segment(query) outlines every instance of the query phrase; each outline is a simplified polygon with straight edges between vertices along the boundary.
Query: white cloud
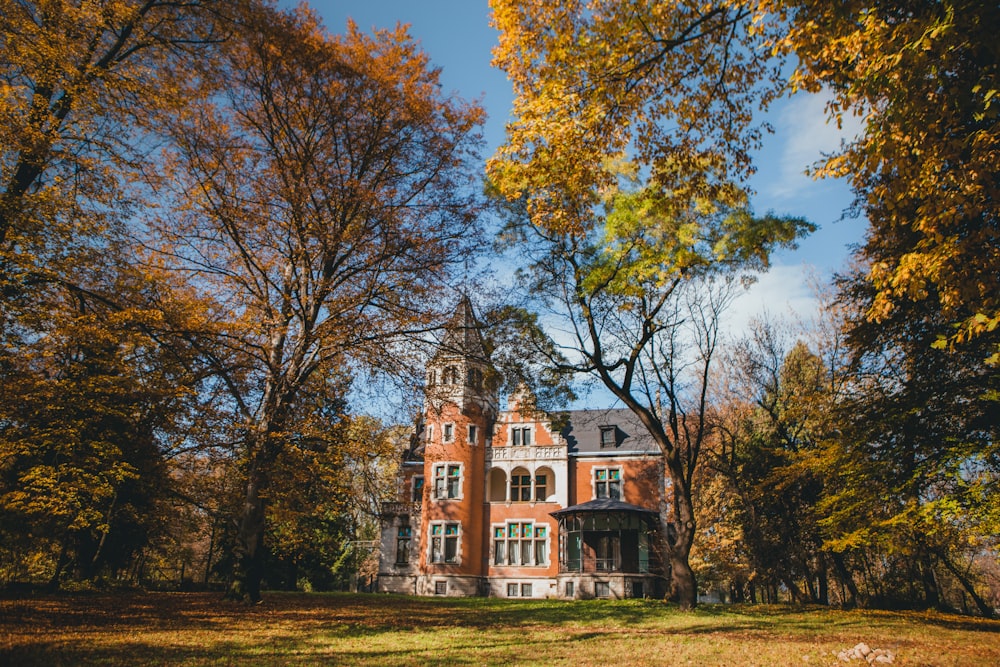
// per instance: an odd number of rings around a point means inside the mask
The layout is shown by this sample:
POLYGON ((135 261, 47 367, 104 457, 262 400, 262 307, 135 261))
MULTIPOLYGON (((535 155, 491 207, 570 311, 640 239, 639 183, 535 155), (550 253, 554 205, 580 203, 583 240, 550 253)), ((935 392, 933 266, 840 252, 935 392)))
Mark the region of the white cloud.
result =
POLYGON ((738 295, 730 307, 724 315, 725 329, 731 337, 739 337, 747 330, 752 319, 766 316, 798 321, 808 321, 818 313, 819 303, 811 287, 811 280, 816 270, 806 265, 773 265, 768 273, 763 275, 746 291, 738 295))
POLYGON ((772 195, 776 197, 788 197, 794 195, 813 180, 803 172, 826 155, 839 149, 843 140, 851 140, 862 132, 862 119, 848 115, 844 116, 841 129, 837 127, 836 122, 828 119, 825 107, 830 98, 829 93, 813 94, 800 93, 791 98, 780 112, 777 124, 777 136, 783 143, 780 156, 779 177, 772 187, 772 195))

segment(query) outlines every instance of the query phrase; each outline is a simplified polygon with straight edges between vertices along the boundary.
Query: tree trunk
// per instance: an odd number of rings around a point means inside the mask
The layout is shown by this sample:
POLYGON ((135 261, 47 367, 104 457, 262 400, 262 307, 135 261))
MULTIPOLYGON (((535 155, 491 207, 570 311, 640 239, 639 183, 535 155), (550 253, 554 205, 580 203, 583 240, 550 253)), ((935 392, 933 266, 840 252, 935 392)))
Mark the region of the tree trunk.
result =
POLYGON ((993 609, 984 599, 979 596, 971 582, 951 561, 941 549, 936 555, 945 567, 959 582, 964 589, 974 601, 982 615, 987 618, 992 618, 996 615, 993 609))
POLYGON ((683 486, 684 478, 669 466, 672 461, 668 457, 668 469, 670 469, 673 492, 673 521, 665 533, 665 544, 671 570, 670 597, 676 601, 682 610, 692 610, 697 604, 697 585, 695 575, 689 564, 689 556, 695 533, 695 525, 690 492, 683 486))
POLYGON ((260 492, 266 487, 267 477, 257 462, 253 461, 248 472, 247 487, 237 537, 233 577, 226 598, 256 604, 261 601, 261 584, 263 576, 264 562, 265 502, 260 492))
POLYGON ((670 556, 671 572, 671 597, 676 600, 682 610, 692 610, 697 604, 697 586, 695 576, 686 557, 671 552, 670 556))

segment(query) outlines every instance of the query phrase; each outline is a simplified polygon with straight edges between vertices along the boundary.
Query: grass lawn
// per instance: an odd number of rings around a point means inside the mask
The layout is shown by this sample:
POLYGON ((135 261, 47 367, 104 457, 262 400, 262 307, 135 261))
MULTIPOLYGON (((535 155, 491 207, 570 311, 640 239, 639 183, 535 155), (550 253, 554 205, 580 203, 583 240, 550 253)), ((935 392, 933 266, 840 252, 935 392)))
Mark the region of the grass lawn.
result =
POLYGON ((931 613, 897 613, 766 606, 704 606, 689 614, 657 601, 509 601, 498 599, 446 599, 375 595, 270 593, 262 605, 250 608, 222 601, 217 593, 130 593, 102 595, 70 595, 23 599, 0 598, 0 665, 139 665, 148 664, 221 665, 353 664, 386 665, 669 665, 844 665, 834 654, 863 641, 873 648, 887 648, 896 654, 894 665, 1000 665, 1000 622, 931 613))

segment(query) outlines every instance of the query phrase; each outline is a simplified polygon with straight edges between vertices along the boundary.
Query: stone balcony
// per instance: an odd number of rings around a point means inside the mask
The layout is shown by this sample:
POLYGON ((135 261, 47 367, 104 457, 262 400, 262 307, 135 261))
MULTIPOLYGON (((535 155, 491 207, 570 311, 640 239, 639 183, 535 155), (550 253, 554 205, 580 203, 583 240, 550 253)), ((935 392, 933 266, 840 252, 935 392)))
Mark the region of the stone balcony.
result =
POLYGON ((420 514, 422 510, 422 505, 418 502, 386 502, 381 504, 381 517, 386 518, 396 516, 403 516, 420 514))
POLYGON ((567 456, 567 447, 558 445, 546 446, 528 445, 530 446, 516 446, 490 447, 486 448, 486 460, 494 462, 509 461, 548 460, 565 460, 567 456))

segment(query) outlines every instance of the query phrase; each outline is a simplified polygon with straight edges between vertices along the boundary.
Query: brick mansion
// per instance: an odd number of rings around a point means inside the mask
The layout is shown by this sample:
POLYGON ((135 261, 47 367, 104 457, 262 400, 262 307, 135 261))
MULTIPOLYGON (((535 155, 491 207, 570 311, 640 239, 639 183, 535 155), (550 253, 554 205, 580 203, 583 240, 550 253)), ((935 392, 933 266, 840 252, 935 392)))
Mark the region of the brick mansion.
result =
POLYGON ((377 590, 420 595, 491 596, 518 598, 625 598, 663 595, 666 588, 663 561, 656 552, 662 524, 660 503, 666 490, 661 452, 632 413, 626 409, 582 410, 550 414, 538 411, 522 396, 510 396, 506 410, 500 410, 497 393, 489 388, 491 369, 470 301, 463 299, 427 369, 423 424, 403 458, 396 501, 383 506, 377 590))

